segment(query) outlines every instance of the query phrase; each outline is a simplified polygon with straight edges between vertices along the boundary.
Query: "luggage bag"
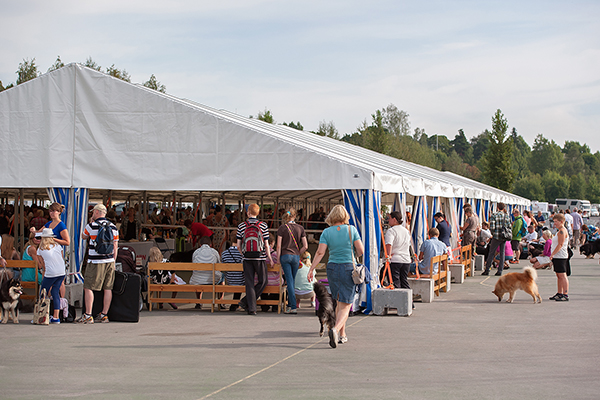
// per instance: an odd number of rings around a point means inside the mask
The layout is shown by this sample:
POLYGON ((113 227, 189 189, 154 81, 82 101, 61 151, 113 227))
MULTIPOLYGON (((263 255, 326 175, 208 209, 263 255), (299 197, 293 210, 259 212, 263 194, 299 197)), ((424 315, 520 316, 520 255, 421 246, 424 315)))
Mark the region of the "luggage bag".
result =
MULTIPOLYGON (((112 291, 113 295, 108 314, 109 321, 122 322, 139 322, 140 303, 141 279, 140 275, 131 273, 115 271, 115 277, 113 289, 112 291)), ((104 291, 94 291, 94 303, 92 307, 92 317, 98 315, 102 310, 103 305, 104 291)), ((85 294, 82 301, 83 307, 82 309, 85 313, 85 294)))

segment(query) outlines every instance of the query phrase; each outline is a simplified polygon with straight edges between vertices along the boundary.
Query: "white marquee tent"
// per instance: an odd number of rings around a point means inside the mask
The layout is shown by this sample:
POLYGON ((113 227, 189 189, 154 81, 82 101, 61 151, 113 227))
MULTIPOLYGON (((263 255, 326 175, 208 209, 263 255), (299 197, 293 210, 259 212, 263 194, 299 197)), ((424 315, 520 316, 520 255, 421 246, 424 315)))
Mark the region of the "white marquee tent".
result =
MULTIPOLYGON (((331 191, 353 209, 353 222, 359 227, 369 251, 367 264, 376 264, 379 256, 380 229, 378 212, 382 193, 423 197, 499 202, 524 207, 531 205, 528 200, 454 174, 439 171, 376 153, 344 142, 214 109, 120 80, 77 64, 71 64, 0 93, 0 188, 52 188, 56 198, 69 203, 74 215, 77 203, 85 209, 89 189, 153 191, 195 191, 272 194, 290 198, 310 198, 312 193, 331 191)), ((80 217, 74 218, 73 229, 85 219, 80 211, 80 217)))

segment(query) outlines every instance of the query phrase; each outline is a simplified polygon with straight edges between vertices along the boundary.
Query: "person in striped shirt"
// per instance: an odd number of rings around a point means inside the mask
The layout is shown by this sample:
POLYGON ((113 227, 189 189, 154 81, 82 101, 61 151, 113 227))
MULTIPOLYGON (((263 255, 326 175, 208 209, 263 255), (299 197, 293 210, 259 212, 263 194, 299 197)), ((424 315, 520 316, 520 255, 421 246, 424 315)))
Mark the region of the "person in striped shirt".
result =
POLYGON ((246 296, 238 303, 241 307, 246 309, 249 315, 256 315, 256 300, 259 298, 267 284, 267 265, 266 263, 267 257, 273 265, 269 243, 269 236, 267 223, 257 220, 260 210, 259 205, 254 203, 249 205, 247 212, 248 216, 248 220, 239 224, 236 236, 238 249, 244 252, 243 244, 245 237, 245 232, 248 225, 252 225, 259 224, 262 239, 264 246, 260 254, 257 258, 249 258, 244 255, 243 262, 243 266, 246 291, 246 296), (255 274, 258 279, 258 283, 254 284, 254 280, 255 274))
MULTIPOLYGON (((221 253, 221 263, 242 263, 243 258, 242 255, 237 247, 236 238, 236 232, 232 231, 230 234, 230 242, 233 244, 221 253)), ((228 271, 226 274, 227 285, 244 286, 245 284, 243 271, 228 271)), ((239 300, 241 297, 241 293, 233 293, 233 300, 239 300)), ((234 312, 238 309, 238 305, 230 305, 229 311, 234 312)))
POLYGON ((112 299, 112 291, 114 282, 115 270, 115 261, 117 257, 118 247, 119 233, 115 225, 110 222, 110 227, 113 233, 114 242, 112 254, 99 254, 96 250, 96 239, 101 222, 106 220, 107 208, 102 204, 98 204, 93 208, 92 221, 85 228, 82 236, 85 241, 89 239, 88 254, 88 262, 84 274, 84 281, 85 311, 77 322, 88 324, 94 323, 94 321, 105 323, 109 322, 107 315, 112 299), (93 291, 99 291, 104 290, 104 295, 102 312, 94 319, 91 314, 94 301, 94 295, 93 291))

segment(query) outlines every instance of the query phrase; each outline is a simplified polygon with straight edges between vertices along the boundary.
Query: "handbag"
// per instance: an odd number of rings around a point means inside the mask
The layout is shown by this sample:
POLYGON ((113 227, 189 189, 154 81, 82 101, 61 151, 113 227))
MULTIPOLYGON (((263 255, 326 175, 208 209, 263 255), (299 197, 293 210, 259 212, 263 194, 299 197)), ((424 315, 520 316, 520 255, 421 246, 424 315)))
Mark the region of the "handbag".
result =
POLYGON ((362 264, 356 264, 354 257, 354 250, 352 241, 350 225, 348 225, 348 229, 350 241, 352 255, 352 259, 353 267, 352 277, 354 284, 358 285, 364 283, 365 279, 365 266, 362 264))
POLYGON ((47 296, 46 289, 42 289, 40 296, 37 303, 35 304, 34 308, 33 323, 40 325, 49 325, 50 300, 47 296))

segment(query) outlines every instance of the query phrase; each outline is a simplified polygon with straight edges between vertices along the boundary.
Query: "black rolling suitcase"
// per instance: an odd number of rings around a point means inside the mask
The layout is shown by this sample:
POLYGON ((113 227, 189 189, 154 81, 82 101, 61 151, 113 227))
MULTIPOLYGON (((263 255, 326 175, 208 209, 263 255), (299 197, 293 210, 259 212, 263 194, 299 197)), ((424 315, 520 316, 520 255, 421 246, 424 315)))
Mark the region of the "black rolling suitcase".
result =
MULTIPOLYGON (((141 279, 140 275, 131 273, 116 271, 113 289, 113 295, 108 314, 109 321, 122 322, 139 322, 140 301, 141 279)), ((95 318, 102 310, 104 291, 94 291, 94 303, 92 307, 92 314, 95 318)), ((85 294, 82 302, 84 312, 85 310, 85 294)))

